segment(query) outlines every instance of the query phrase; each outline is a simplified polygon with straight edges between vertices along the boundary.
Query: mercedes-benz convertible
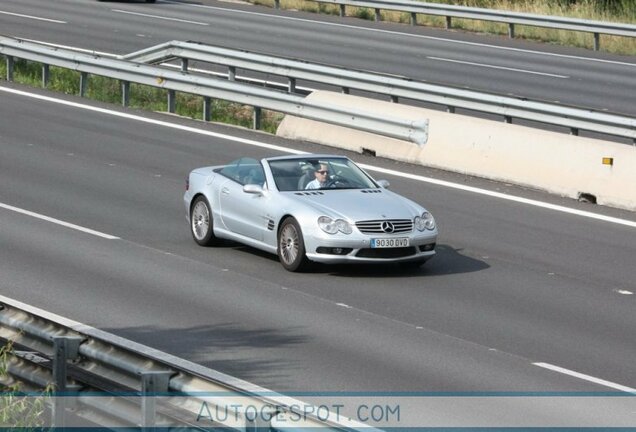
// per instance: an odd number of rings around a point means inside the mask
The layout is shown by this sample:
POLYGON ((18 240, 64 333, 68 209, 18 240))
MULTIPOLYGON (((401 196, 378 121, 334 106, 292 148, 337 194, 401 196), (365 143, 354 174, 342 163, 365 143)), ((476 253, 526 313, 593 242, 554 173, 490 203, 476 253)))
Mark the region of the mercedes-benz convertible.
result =
POLYGON ((425 208, 389 190, 387 181, 374 179, 346 156, 306 154, 267 158, 260 160, 244 157, 224 165, 194 169, 188 176, 184 200, 186 215, 194 241, 202 246, 214 246, 224 239, 236 241, 277 255, 284 268, 290 271, 306 270, 312 262, 329 263, 402 263, 408 266, 419 266, 434 256, 438 232, 434 218, 425 208))

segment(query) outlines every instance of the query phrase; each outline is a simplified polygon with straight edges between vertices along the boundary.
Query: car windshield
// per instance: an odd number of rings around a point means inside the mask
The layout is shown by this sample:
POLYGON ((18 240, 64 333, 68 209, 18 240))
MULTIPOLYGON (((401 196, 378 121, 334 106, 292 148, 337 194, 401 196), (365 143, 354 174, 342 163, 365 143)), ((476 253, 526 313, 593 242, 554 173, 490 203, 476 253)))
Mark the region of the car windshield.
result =
POLYGON ((278 160, 269 161, 274 180, 279 191, 296 191, 318 189, 353 189, 378 188, 377 184, 353 162, 345 158, 308 158, 304 159, 278 160))

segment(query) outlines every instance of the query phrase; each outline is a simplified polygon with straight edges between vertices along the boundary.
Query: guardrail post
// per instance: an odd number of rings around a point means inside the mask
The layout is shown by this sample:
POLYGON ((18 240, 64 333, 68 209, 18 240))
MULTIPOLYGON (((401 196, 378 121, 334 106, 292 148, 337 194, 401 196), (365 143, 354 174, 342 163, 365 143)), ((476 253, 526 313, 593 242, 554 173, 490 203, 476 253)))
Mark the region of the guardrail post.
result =
POLYGON ((261 124, 262 110, 260 107, 255 106, 253 110, 253 129, 258 130, 262 129, 261 128, 261 124))
POLYGON ((381 10, 377 8, 375 10, 375 21, 377 22, 381 21, 381 10))
POLYGON ((185 58, 182 58, 181 61, 181 70, 182 72, 186 72, 188 71, 189 63, 189 59, 185 58))
POLYGON ((275 9, 280 9, 280 0, 275 0, 275 9))
POLYGON ((130 98, 130 82, 126 81, 122 81, 121 83, 122 95, 122 104, 125 108, 129 106, 130 98))
POLYGON ((84 339, 77 337, 62 336, 64 337, 53 337, 53 357, 52 362, 54 383, 55 387, 53 413, 53 425, 57 429, 66 427, 66 418, 65 414, 66 406, 66 402, 64 394, 67 390, 67 360, 78 358, 79 352, 79 346, 84 339))
POLYGON ((514 23, 509 23, 508 26, 508 34, 509 38, 513 39, 515 36, 515 28, 514 23))
POLYGON ((175 90, 168 90, 167 108, 169 113, 175 113, 176 101, 176 94, 175 90))
POLYGON ((141 373, 141 389, 142 393, 141 404, 141 427, 147 430, 146 428, 154 428, 156 424, 156 397, 158 393, 167 393, 169 389, 169 382, 172 372, 168 371, 146 371, 141 373))
POLYGON ((292 77, 289 77, 288 80, 288 92, 291 93, 295 93, 296 89, 296 79, 292 77))
POLYGON ((346 6, 344 4, 340 4, 340 9, 339 16, 341 17, 345 17, 346 15, 346 6))
POLYGON ((47 89, 49 81, 50 77, 50 68, 48 64, 43 64, 42 67, 42 87, 47 89))
POLYGON ((236 79, 236 68, 233 66, 228 66, 228 80, 231 81, 235 81, 236 79))
POLYGON ((87 89, 88 81, 88 73, 84 72, 80 72, 80 86, 79 90, 80 94, 80 97, 84 97, 87 89))
POLYGON ((415 26, 417 25, 417 13, 413 12, 410 15, 410 25, 415 26))
POLYGON ((594 50, 596 51, 600 50, 600 33, 596 33, 598 32, 594 33, 594 50))
POLYGON ((446 16, 446 29, 451 29, 452 25, 452 17, 450 16, 446 16))
POLYGON ((67 360, 76 359, 79 354, 79 346, 83 339, 79 337, 74 337, 65 336, 61 337, 53 337, 54 352, 53 363, 53 374, 55 387, 57 392, 64 392, 67 388, 67 360))
POLYGON ((203 99, 204 103, 203 104, 203 120, 207 122, 211 121, 212 113, 212 101, 210 97, 206 96, 203 99))
POLYGON ((7 56, 6 58, 7 72, 7 81, 13 81, 14 69, 15 61, 13 56, 7 56))

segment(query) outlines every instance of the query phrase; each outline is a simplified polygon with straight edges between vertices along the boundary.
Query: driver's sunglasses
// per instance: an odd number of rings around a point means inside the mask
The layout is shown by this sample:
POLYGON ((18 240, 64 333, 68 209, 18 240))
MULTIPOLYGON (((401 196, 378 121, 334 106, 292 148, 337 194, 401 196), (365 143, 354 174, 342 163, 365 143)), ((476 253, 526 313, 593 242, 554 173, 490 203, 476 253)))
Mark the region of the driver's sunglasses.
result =
POLYGON ((324 175, 328 174, 329 171, 327 170, 317 170, 316 172, 322 175, 324 175))

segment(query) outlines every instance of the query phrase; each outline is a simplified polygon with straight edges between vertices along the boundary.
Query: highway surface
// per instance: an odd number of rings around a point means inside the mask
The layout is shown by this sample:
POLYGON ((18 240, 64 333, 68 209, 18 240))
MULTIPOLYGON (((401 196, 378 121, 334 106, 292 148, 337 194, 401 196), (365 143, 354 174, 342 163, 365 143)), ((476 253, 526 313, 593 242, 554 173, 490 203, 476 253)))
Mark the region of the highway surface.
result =
MULTIPOLYGON (((182 202, 186 175, 195 167, 222 163, 243 155, 257 158, 294 151, 333 152, 325 147, 283 140, 261 133, 120 108, 0 81, 0 290, 2 294, 278 391, 411 391, 634 392, 636 387, 635 297, 636 213, 587 205, 522 188, 349 153, 376 178, 388 178, 394 190, 425 205, 436 216, 441 231, 437 258, 409 274, 396 267, 322 266, 307 275, 286 273, 275 257, 233 243, 219 248, 198 248, 189 234, 182 202)), ((636 115, 633 100, 636 61, 631 58, 484 36, 267 9, 234 3, 159 1, 155 4, 74 0, 55 1, 5 0, 0 5, 1 34, 117 54, 127 53, 173 39, 199 41, 402 75, 419 79, 636 115)))
POLYGON ((636 323, 633 269, 636 244, 636 214, 586 205, 540 193, 394 162, 352 155, 356 161, 370 165, 375 178, 387 178, 395 190, 427 206, 437 218, 441 233, 437 257, 419 270, 406 274, 396 267, 321 267, 309 275, 285 272, 275 257, 235 244, 217 248, 200 248, 191 240, 181 202, 186 174, 194 167, 228 161, 242 155, 257 157, 295 151, 331 151, 322 147, 286 141, 259 133, 154 114, 139 113, 106 106, 101 112, 90 108, 96 104, 68 96, 61 102, 58 95, 4 83, 0 88, 0 288, 2 294, 279 391, 610 391, 636 388, 633 333, 636 323), (531 205, 467 190, 467 186, 538 201, 531 205), (575 214, 551 209, 539 203, 566 205, 575 214), (592 211, 600 216, 592 219, 579 211, 592 211), (420 177, 407 180, 402 172, 420 177))
POLYGON ((572 105, 628 115, 636 115, 633 95, 636 91, 636 61, 632 58, 572 48, 457 32, 387 23, 377 23, 356 19, 289 11, 281 11, 233 2, 160 0, 156 3, 83 0, 59 0, 47 2, 44 9, 40 0, 4 0, 0 5, 0 33, 8 35, 114 54, 125 54, 171 40, 192 40, 212 44, 276 54, 353 68, 377 71, 433 82, 572 105))

